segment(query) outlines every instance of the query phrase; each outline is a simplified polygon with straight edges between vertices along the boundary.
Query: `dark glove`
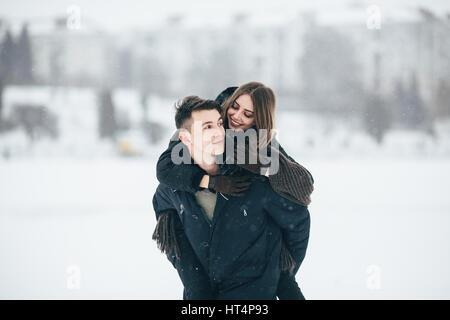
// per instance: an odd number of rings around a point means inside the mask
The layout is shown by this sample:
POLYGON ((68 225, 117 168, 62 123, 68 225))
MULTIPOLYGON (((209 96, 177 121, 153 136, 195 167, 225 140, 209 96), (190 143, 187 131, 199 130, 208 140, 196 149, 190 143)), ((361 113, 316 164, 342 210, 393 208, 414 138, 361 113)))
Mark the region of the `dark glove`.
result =
POLYGON ((234 163, 240 167, 248 171, 258 175, 260 174, 261 165, 259 159, 258 153, 258 149, 253 147, 249 148, 248 143, 244 146, 237 143, 234 148, 234 163), (256 164, 254 162, 256 158, 256 164), (251 159, 252 163, 249 163, 251 159), (244 156, 246 158, 241 158, 244 156))
POLYGON ((263 163, 265 163, 264 166, 261 162, 259 151, 257 147, 248 145, 242 146, 236 143, 234 150, 234 163, 240 167, 246 170, 255 174, 259 175, 265 173, 261 173, 261 168, 269 166, 270 157, 281 156, 278 150, 271 146, 268 146, 269 155, 263 155, 264 159, 263 163), (240 158, 245 154, 245 158, 240 158), (256 164, 254 162, 256 158, 256 164), (254 163, 250 163, 251 160, 254 163))
POLYGON ((251 183, 249 176, 227 176, 217 175, 215 176, 210 176, 209 181, 208 189, 212 190, 233 196, 240 197, 244 196, 244 191, 247 190, 251 183))

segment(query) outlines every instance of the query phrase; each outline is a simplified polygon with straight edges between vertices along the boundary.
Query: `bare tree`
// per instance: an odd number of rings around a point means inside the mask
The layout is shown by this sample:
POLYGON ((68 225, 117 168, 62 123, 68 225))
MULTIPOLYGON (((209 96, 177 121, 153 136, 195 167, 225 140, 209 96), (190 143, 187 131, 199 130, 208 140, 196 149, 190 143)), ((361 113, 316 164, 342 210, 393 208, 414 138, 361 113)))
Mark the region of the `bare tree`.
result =
POLYGON ((17 73, 17 78, 16 80, 18 84, 29 84, 33 83, 32 64, 32 49, 29 35, 28 28, 25 23, 22 28, 21 34, 19 38, 16 46, 15 69, 17 73))
POLYGON ((113 104, 111 90, 107 89, 103 89, 99 94, 99 136, 102 138, 114 138, 116 133, 117 125, 116 121, 115 108, 113 104))
POLYGON ((378 93, 366 93, 365 98, 364 110, 363 115, 363 120, 364 126, 367 132, 376 140, 378 144, 381 144, 385 135, 391 126, 392 122, 392 116, 389 110, 387 101, 381 97, 378 93))
POLYGON ((9 30, 7 30, 5 34, 4 38, 0 46, 0 74, 5 84, 10 84, 14 83, 15 79, 14 74, 15 52, 15 45, 14 40, 9 30))
POLYGON ((450 83, 448 80, 440 79, 437 89, 436 95, 434 99, 434 106, 435 114, 433 114, 437 117, 450 117, 450 83))

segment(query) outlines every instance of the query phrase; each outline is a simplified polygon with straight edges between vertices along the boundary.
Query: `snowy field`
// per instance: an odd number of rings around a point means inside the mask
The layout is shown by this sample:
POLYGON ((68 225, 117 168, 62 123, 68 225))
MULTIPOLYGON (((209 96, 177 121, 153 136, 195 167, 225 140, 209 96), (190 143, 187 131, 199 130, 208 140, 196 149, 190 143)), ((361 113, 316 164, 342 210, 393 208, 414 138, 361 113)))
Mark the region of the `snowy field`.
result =
MULTIPOLYGON (((44 140, 31 146, 20 131, 0 136, 0 153, 8 148, 11 158, 0 158, 0 299, 46 298, 69 299, 113 299, 181 299, 182 285, 174 268, 157 249, 151 238, 155 223, 151 200, 157 185, 155 170, 157 157, 167 143, 166 139, 155 145, 144 147, 143 157, 125 158, 118 156, 113 147, 95 138, 96 116, 92 93, 80 90, 52 96, 47 92, 29 90, 26 96, 33 101, 44 101, 60 115, 62 136, 57 142, 44 140)), ((316 180, 311 207, 311 235, 308 251, 297 278, 307 299, 450 299, 450 153, 449 124, 438 124, 436 139, 417 133, 393 131, 379 147, 355 125, 346 126, 336 121, 325 122, 310 115, 279 111, 277 121, 280 140, 286 151, 310 170, 316 180)), ((166 138, 170 136, 173 115, 166 103, 152 97, 149 117, 159 121, 167 127, 166 138)), ((130 106, 132 120, 140 118, 138 100, 125 91, 114 97, 119 106, 130 106)), ((13 100, 23 96, 20 91, 6 91, 6 111, 10 110, 13 100)))

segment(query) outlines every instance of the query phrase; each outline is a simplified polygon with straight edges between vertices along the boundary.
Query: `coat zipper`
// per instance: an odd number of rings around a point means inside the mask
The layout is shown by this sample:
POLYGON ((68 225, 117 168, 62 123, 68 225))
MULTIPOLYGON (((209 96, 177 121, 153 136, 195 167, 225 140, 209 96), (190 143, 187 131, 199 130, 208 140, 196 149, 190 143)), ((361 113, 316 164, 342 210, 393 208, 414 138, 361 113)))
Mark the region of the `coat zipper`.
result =
POLYGON ((205 219, 208 224, 211 230, 212 224, 212 223, 209 219, 206 213, 203 208, 199 205, 198 205, 202 213, 203 218, 205 219))
POLYGON ((224 196, 221 192, 219 192, 222 196, 224 198, 227 200, 230 200, 228 198, 224 196))

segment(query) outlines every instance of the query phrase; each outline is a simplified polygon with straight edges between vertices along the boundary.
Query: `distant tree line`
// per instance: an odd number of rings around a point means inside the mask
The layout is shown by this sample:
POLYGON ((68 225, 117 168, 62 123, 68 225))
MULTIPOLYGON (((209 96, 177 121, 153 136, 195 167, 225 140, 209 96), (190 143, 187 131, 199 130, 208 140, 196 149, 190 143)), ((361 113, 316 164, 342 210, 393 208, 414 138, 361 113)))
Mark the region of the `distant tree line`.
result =
POLYGON ((34 83, 33 70, 33 61, 32 48, 27 25, 23 25, 23 26, 19 36, 16 39, 8 29, 0 43, 0 79, 4 85, 28 85, 34 83))

